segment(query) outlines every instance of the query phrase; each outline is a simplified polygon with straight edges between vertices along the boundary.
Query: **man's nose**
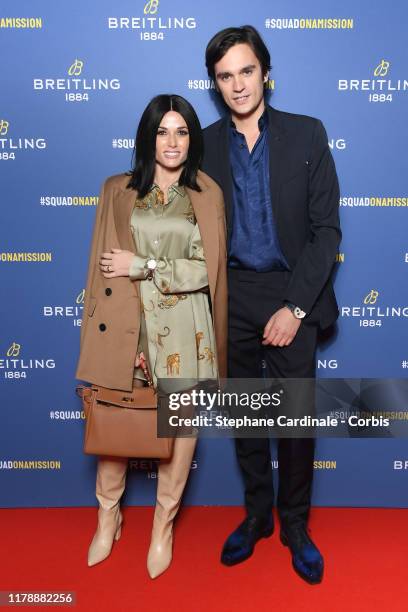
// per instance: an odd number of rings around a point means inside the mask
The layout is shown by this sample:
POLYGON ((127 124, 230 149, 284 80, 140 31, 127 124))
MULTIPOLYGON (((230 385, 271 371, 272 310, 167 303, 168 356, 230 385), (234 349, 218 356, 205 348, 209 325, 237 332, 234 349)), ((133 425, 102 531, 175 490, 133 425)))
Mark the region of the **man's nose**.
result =
POLYGON ((243 90, 245 86, 244 85, 241 77, 239 76, 235 76, 233 82, 233 86, 234 92, 241 93, 243 90))

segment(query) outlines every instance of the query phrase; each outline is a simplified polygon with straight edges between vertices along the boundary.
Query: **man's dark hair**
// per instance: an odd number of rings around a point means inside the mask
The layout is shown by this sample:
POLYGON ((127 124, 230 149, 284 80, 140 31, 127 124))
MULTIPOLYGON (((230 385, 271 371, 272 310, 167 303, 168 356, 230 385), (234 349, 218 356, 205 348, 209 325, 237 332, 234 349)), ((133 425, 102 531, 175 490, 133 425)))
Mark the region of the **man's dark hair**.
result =
POLYGON ((214 67, 216 63, 222 59, 229 49, 237 44, 248 44, 252 49, 257 58, 260 62, 263 76, 270 70, 270 54, 258 31, 253 26, 245 25, 246 26, 226 28, 214 35, 207 45, 205 57, 207 70, 210 78, 215 81, 215 74, 214 67))
POLYGON ((131 176, 128 187, 137 190, 139 198, 143 198, 152 186, 154 179, 156 160, 156 140, 158 128, 163 117, 168 111, 175 111, 183 117, 187 125, 190 139, 187 158, 178 183, 200 192, 201 190, 197 182, 197 174, 203 155, 203 142, 201 126, 198 117, 190 103, 183 97, 171 94, 163 94, 155 97, 151 100, 143 113, 138 126, 133 154, 131 176))

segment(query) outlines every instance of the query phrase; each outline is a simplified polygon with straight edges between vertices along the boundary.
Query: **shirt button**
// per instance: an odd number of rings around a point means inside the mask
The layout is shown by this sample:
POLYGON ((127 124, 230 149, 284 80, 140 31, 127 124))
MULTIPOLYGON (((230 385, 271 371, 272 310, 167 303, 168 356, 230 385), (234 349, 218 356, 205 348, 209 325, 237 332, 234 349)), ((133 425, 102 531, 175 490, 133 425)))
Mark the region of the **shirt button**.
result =
POLYGON ((159 242, 159 240, 154 240, 154 244, 157 245, 159 242))

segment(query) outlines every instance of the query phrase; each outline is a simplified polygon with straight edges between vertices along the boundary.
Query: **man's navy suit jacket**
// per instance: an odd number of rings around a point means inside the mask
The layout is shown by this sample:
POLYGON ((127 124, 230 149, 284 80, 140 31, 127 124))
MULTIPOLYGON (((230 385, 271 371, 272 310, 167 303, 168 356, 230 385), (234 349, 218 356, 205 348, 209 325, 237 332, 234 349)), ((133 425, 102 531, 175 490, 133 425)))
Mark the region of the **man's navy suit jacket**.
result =
MULTIPOLYGON (((338 309, 331 280, 331 275, 341 237, 339 218, 339 187, 335 166, 328 144, 327 134, 321 121, 311 117, 283 112, 267 106, 268 117, 271 202, 280 246, 292 272, 290 280, 282 299, 294 303, 307 313, 307 320, 318 323, 322 329, 332 325, 338 316, 338 309)), ((232 183, 229 153, 230 115, 204 129, 204 156, 202 169, 219 184, 223 191, 226 209, 227 227, 230 228, 232 203, 232 183)))

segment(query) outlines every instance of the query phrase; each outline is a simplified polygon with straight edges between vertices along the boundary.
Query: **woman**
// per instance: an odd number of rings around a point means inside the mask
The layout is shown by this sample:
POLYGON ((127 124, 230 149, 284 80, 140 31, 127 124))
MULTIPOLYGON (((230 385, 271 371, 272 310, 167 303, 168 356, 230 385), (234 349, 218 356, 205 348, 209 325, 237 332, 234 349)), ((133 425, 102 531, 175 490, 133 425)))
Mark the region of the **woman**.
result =
MULTIPOLYGON (((99 201, 91 251, 81 333, 81 348, 76 377, 104 387, 129 391, 145 378, 143 366, 147 365, 155 385, 159 378, 182 379, 226 377, 226 339, 227 311, 225 226, 222 192, 215 182, 199 170, 202 154, 201 128, 194 109, 181 96, 161 95, 154 98, 144 111, 137 132, 132 173, 110 177, 104 184, 99 201)), ((196 438, 176 438, 172 458, 159 464, 157 496, 151 541, 147 562, 149 574, 153 578, 165 571, 171 562, 173 521, 177 513, 192 461, 196 438)), ((99 502, 98 526, 89 550, 88 565, 94 565, 110 555, 113 541, 120 538, 122 521, 120 501, 125 485, 127 458, 99 457, 95 494, 99 502)))

